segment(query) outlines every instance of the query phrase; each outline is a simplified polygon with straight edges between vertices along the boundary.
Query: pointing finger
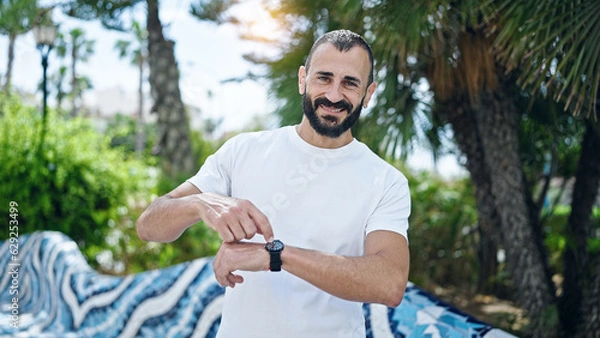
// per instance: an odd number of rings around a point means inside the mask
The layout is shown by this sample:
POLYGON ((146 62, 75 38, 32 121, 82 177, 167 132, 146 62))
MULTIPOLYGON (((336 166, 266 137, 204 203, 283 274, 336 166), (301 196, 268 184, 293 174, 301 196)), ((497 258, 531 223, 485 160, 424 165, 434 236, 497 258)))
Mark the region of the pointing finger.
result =
POLYGON ((250 216, 253 220, 257 228, 257 232, 263 235, 263 236, 268 243, 274 240, 274 234, 271 226, 269 221, 265 215, 260 211, 255 208, 250 211, 250 216))

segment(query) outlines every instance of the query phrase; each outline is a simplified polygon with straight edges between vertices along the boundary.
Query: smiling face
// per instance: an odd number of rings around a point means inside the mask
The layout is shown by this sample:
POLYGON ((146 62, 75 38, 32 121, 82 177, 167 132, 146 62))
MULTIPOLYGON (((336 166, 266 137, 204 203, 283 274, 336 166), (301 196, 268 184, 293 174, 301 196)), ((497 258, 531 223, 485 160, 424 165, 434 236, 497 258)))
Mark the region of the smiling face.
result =
POLYGON ((362 108, 367 106, 375 89, 375 83, 368 84, 371 65, 367 51, 359 45, 355 46, 346 51, 340 51, 332 43, 326 42, 317 47, 310 59, 310 63, 305 67, 300 67, 299 74, 299 90, 303 97, 303 107, 304 113, 312 128, 320 135, 332 138, 337 138, 345 134, 359 118, 362 108))

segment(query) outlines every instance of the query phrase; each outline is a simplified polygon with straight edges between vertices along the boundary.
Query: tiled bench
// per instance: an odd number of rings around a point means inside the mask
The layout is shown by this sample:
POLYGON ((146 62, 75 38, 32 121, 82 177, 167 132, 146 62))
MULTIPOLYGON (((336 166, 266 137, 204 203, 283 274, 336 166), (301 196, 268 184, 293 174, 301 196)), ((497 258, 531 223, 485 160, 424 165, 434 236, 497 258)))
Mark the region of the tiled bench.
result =
MULTIPOLYGON (((22 235, 18 240, 18 260, 13 261, 8 240, 1 243, 0 265, 4 270, 0 278, 0 337, 214 337, 219 325, 224 289, 217 284, 212 271, 212 257, 202 258, 163 269, 122 277, 103 275, 90 268, 75 242, 62 233, 48 231, 22 235), (12 320, 18 318, 18 325, 12 320)), ((483 323, 436 299, 409 282, 402 304, 396 308, 388 308, 382 305, 368 304, 363 305, 367 329, 367 338, 400 337, 513 337, 505 332, 483 323)))

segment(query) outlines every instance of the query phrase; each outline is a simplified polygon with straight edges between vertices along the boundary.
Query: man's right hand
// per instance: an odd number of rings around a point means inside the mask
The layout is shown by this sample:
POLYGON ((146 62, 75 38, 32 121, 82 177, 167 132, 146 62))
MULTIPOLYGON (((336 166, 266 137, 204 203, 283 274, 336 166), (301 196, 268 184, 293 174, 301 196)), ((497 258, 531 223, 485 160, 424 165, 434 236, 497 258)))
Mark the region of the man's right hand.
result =
POLYGON ((224 242, 235 242, 244 239, 250 239, 257 233, 263 235, 266 241, 272 241, 274 238, 273 231, 268 219, 262 212, 249 201, 211 193, 202 193, 197 196, 202 202, 201 218, 207 226, 218 232, 224 242))
POLYGON ((138 236, 145 241, 170 242, 176 239, 190 226, 201 220, 209 227, 217 231, 224 242, 234 242, 245 238, 250 239, 257 233, 263 235, 266 241, 270 241, 274 238, 272 228, 266 216, 249 201, 220 195, 213 193, 202 193, 199 189, 189 182, 184 182, 169 193, 154 200, 137 220, 136 225, 138 236))

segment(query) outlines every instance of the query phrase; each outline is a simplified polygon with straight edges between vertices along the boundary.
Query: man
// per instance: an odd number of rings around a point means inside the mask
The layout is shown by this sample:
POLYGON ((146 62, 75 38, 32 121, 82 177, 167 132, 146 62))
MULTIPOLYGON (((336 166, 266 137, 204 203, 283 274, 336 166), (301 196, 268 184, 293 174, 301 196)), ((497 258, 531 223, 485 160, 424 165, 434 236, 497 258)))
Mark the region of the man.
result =
POLYGON ((373 82, 373 57, 370 47, 360 35, 342 30, 328 33, 316 41, 297 76, 304 114, 301 124, 264 132, 241 134, 231 139, 209 158, 196 175, 166 195, 155 200, 136 222, 139 238, 150 241, 173 241, 188 227, 200 220, 219 233, 223 241, 213 265, 217 281, 227 288, 218 337, 366 337, 362 302, 379 303, 394 307, 400 304, 408 281, 409 253, 406 234, 410 209, 409 189, 405 176, 371 152, 366 146, 353 138, 350 128, 357 120, 363 107, 367 107, 377 85, 373 82))

